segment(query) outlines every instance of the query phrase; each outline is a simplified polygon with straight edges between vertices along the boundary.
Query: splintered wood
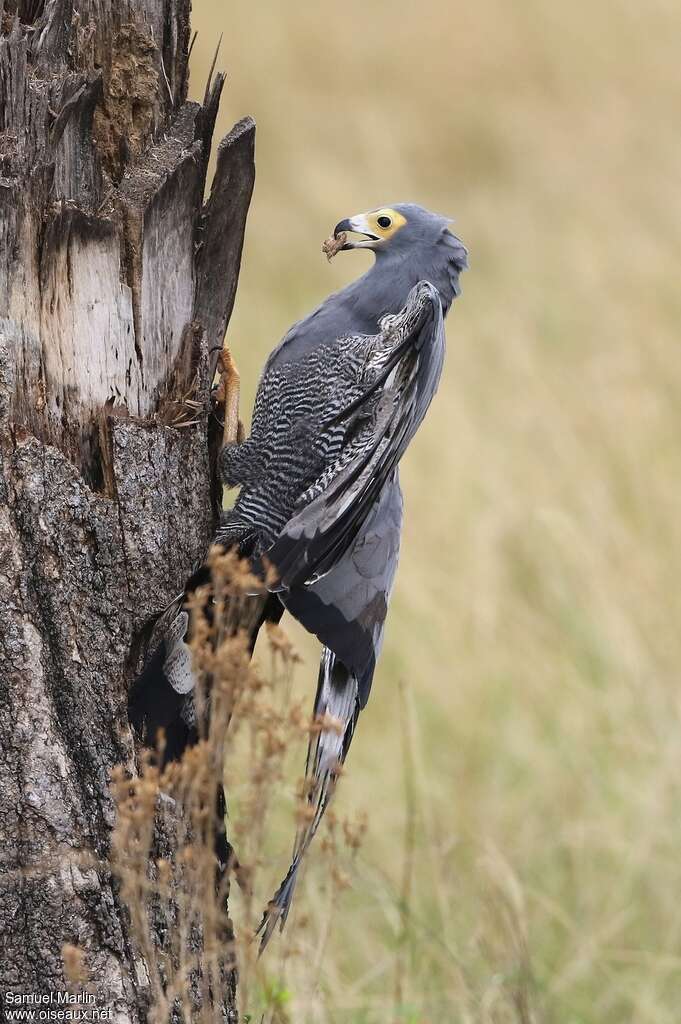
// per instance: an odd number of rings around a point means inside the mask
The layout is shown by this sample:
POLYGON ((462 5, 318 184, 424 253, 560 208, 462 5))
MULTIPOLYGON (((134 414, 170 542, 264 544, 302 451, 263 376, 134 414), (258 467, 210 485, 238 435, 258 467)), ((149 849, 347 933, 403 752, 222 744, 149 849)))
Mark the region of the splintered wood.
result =
POLYGON ((347 240, 347 232, 342 232, 337 236, 329 236, 322 244, 322 252, 326 255, 328 262, 341 251, 347 240))

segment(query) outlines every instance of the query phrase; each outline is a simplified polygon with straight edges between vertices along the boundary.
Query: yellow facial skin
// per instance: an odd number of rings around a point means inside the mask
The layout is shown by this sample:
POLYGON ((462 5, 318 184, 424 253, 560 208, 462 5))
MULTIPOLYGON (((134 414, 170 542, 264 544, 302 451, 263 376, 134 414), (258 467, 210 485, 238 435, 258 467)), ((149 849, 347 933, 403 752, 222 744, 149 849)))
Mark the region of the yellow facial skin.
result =
POLYGON ((357 215, 336 225, 335 232, 353 232, 367 236, 359 240, 352 240, 344 241, 343 249, 369 249, 376 250, 382 245, 386 243, 407 223, 407 219, 395 209, 388 207, 357 215))
POLYGON ((406 218, 399 212, 391 208, 382 208, 366 215, 368 230, 382 239, 388 240, 396 234, 406 223, 406 218), (390 226, 385 226, 378 222, 383 220, 385 225, 385 219, 390 220, 390 226))

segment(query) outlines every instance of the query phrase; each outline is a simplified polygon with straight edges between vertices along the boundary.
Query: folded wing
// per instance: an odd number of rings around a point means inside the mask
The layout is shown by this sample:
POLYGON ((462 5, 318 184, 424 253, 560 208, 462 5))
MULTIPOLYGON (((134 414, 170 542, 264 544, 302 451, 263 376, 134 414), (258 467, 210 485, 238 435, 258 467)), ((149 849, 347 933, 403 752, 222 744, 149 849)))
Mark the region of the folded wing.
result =
POLYGON ((421 282, 413 289, 403 310, 394 316, 384 318, 371 356, 371 378, 365 392, 326 424, 327 429, 344 420, 353 420, 353 432, 338 459, 301 497, 299 510, 290 518, 267 554, 279 577, 278 590, 286 590, 310 584, 324 576, 341 558, 357 535, 383 488, 394 474, 399 461, 423 419, 437 387, 444 359, 444 336, 442 310, 438 293, 428 282, 421 282))

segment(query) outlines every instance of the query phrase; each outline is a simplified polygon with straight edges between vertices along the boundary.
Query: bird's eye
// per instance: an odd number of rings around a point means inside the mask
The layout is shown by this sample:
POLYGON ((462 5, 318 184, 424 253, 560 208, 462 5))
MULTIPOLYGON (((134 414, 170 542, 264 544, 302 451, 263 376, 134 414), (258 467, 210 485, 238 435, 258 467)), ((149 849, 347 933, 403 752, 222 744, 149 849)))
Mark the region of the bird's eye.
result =
POLYGON ((377 223, 381 228, 386 229, 390 227, 392 223, 391 217, 384 215, 377 217, 377 223))

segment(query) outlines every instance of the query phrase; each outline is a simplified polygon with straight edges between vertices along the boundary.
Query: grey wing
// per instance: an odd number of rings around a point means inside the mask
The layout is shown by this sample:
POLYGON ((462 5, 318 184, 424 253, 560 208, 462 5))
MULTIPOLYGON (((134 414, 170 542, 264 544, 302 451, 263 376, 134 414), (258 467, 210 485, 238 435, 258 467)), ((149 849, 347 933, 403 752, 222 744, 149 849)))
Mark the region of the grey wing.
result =
POLYGON ((360 708, 366 704, 377 659, 380 652, 389 599, 398 563, 403 506, 398 477, 396 471, 374 503, 352 543, 329 572, 308 586, 298 586, 279 592, 282 604, 350 669, 357 678, 360 708))
POLYGON ((316 494, 313 485, 298 512, 291 517, 267 553, 279 576, 278 591, 286 591, 302 585, 312 586, 341 561, 357 536, 386 483, 393 477, 400 459, 423 419, 438 385, 444 358, 444 335, 442 310, 438 293, 427 281, 413 288, 404 310, 384 322, 395 343, 391 353, 382 357, 382 368, 366 392, 335 417, 330 426, 361 413, 363 403, 372 413, 362 420, 354 438, 347 444, 339 460, 323 478, 316 494))

